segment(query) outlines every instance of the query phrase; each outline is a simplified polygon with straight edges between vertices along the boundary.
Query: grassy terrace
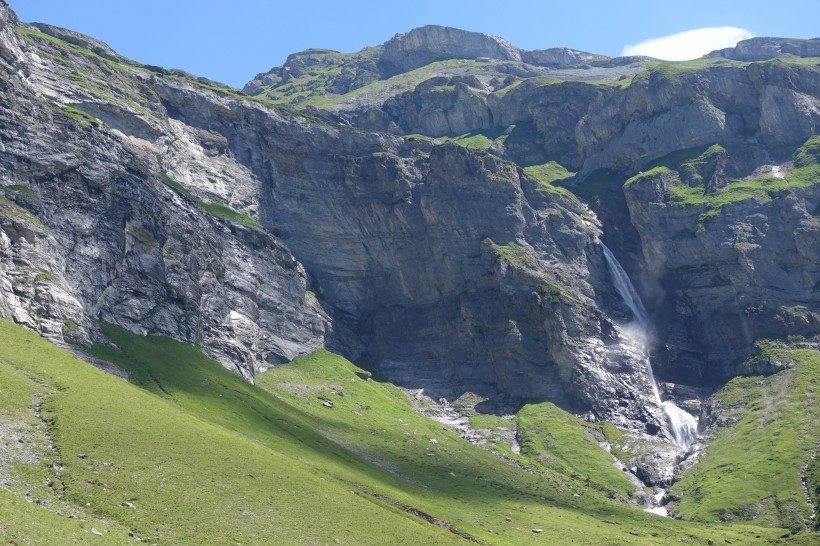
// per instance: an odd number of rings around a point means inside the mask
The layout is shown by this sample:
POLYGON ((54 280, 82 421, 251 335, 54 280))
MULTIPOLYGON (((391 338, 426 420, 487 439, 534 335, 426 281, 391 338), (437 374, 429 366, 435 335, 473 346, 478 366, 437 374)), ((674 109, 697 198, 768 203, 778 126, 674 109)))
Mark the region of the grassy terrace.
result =
POLYGON ((39 225, 43 223, 26 209, 3 196, 0 196, 0 219, 4 218, 8 218, 20 220, 39 225))
POLYGON ((665 61, 647 65, 647 70, 636 75, 632 81, 636 83, 647 79, 660 78, 676 81, 685 76, 704 69, 719 67, 731 67, 742 68, 747 67, 750 63, 736 61, 719 57, 705 57, 687 61, 665 61))
POLYGON ((543 164, 527 166, 523 169, 525 173, 536 180, 539 184, 551 193, 559 194, 568 197, 575 198, 574 194, 567 188, 557 185, 556 182, 572 177, 575 173, 569 171, 557 162, 551 161, 543 164))
POLYGON ((61 111, 69 117, 78 121, 84 124, 88 124, 94 126, 105 126, 105 124, 101 122, 95 117, 84 111, 67 105, 61 106, 61 111))
POLYGON ((783 178, 768 176, 731 181, 728 185, 709 193, 698 172, 700 168, 714 161, 716 156, 726 151, 717 145, 701 150, 679 152, 650 164, 648 170, 627 180, 624 187, 638 183, 644 179, 666 173, 673 175, 676 181, 671 187, 670 203, 680 206, 697 206, 706 209, 699 215, 698 230, 703 231, 708 221, 720 215, 724 206, 734 203, 752 199, 763 202, 777 198, 787 191, 820 183, 820 136, 813 136, 794 152, 793 156, 795 168, 789 171, 783 178), (678 173, 686 176, 695 183, 691 185, 682 182, 678 173))

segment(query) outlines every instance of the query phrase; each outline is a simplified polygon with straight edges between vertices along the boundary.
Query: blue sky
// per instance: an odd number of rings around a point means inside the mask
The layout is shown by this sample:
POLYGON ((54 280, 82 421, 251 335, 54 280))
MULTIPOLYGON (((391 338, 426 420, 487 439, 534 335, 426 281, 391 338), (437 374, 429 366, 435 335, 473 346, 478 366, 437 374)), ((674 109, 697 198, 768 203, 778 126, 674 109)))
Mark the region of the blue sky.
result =
MULTIPOLYGON (((82 32, 104 41, 121 54, 143 63, 177 68, 239 87, 261 72, 283 63, 288 54, 316 46, 347 52, 382 43, 396 34, 426 24, 438 24, 498 35, 525 49, 567 47, 614 56, 621 55, 625 46, 704 27, 735 27, 734 36, 780 36, 808 38, 820 36, 820 9, 816 0, 629 0, 495 1, 475 0, 349 1, 203 0, 7 0, 22 21, 50 23, 82 32)), ((707 39, 708 33, 684 35, 683 43, 707 39)))

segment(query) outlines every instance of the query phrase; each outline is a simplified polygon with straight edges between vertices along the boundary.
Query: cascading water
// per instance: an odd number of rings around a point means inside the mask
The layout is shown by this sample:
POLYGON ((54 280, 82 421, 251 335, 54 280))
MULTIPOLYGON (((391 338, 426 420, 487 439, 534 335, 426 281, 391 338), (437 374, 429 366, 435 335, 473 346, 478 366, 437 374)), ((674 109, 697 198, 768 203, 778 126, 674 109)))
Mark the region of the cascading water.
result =
MULTIPOLYGON (((664 411, 669 429, 676 444, 686 450, 696 439, 698 422, 696 418, 670 401, 662 401, 658 384, 655 378, 651 363, 651 358, 648 351, 646 351, 646 366, 648 379, 656 401, 664 411)), ((601 247, 616 290, 633 314, 641 329, 642 344, 646 338, 646 331, 648 324, 648 314, 627 274, 610 250, 604 243, 600 242, 601 247)))

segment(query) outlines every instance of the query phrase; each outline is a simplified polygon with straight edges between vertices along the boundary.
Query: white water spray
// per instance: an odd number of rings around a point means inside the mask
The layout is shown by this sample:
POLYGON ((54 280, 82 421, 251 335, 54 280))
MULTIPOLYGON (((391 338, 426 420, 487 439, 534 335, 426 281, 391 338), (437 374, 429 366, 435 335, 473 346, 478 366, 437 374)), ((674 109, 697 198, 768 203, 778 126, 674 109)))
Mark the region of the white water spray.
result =
MULTIPOLYGON (((646 351, 646 365, 648 380, 653 392, 656 401, 664 411, 669 429, 676 444, 686 450, 696 439, 698 422, 696 418, 670 401, 662 401, 658 384, 655 378, 651 363, 651 359, 648 351, 646 351)), ((646 331, 648 324, 648 314, 632 284, 627 274, 613 254, 604 243, 600 242, 601 247, 615 287, 624 302, 632 312, 642 331, 642 337, 646 340, 646 331)))

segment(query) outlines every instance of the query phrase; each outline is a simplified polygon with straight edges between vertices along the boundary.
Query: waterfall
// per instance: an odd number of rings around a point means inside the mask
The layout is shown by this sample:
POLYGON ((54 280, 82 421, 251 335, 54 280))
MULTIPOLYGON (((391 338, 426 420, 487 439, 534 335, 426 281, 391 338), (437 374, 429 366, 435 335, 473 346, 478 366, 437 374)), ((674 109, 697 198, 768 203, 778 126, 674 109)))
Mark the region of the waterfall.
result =
MULTIPOLYGON (((665 401, 661 399, 659 387, 653 372, 649 353, 647 350, 645 362, 648 380, 656 402, 664 411, 669 429, 676 444, 686 450, 696 439, 698 422, 696 418, 670 401, 665 401)), ((632 313, 641 328, 642 337, 646 339, 646 330, 648 326, 648 314, 640 298, 625 271, 608 247, 601 240, 600 244, 616 290, 632 313)))
POLYGON ((600 242, 614 285, 619 294, 632 312, 642 329, 646 329, 648 325, 648 314, 632 284, 627 274, 610 250, 603 242, 600 242))

